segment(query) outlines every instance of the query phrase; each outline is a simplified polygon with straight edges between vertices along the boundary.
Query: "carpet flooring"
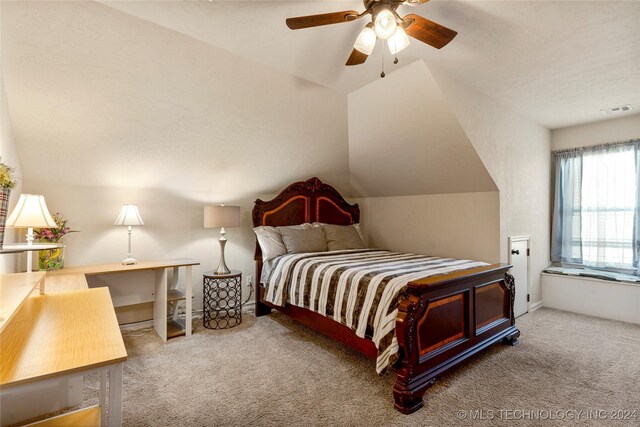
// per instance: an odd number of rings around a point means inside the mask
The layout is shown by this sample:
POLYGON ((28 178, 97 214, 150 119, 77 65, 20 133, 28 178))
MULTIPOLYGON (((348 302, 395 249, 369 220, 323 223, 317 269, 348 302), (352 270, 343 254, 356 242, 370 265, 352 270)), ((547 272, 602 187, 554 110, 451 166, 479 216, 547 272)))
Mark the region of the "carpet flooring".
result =
MULTIPOLYGON (((377 376, 373 362, 277 313, 258 318, 245 313, 241 326, 225 331, 209 331, 198 324, 191 338, 174 338, 164 345, 152 331, 133 331, 124 334, 129 356, 124 373, 124 426, 360 426, 555 425, 640 426, 640 326, 543 308, 523 316, 516 321, 522 333, 520 347, 497 345, 444 375, 425 395, 425 407, 412 415, 403 415, 394 410, 391 391, 394 371, 377 376), (626 415, 630 420, 616 420, 611 417, 626 415)), ((94 380, 87 392, 93 395, 96 386, 94 380)))

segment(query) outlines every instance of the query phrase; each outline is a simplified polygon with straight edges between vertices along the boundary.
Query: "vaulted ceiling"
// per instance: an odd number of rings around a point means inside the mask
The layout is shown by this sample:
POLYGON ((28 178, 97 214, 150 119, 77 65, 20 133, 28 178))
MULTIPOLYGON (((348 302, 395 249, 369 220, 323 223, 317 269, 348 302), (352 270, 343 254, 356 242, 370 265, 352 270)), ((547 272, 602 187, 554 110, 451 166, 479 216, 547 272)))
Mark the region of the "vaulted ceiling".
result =
MULTIPOLYGON (((400 7, 400 14, 417 13, 458 31, 456 39, 440 51, 415 41, 400 56, 400 65, 394 66, 388 53, 386 59, 387 73, 422 58, 427 64, 433 62, 461 80, 516 111, 550 128, 555 128, 606 119, 599 110, 625 104, 633 104, 636 113, 640 108, 640 1, 444 1, 432 0, 424 5, 400 7)), ((379 78, 382 50, 379 45, 367 63, 361 66, 348 68, 343 65, 366 18, 356 22, 296 31, 289 30, 284 23, 286 17, 352 9, 363 10, 362 2, 330 1, 203 1, 103 1, 106 5, 234 52, 241 56, 264 63, 343 93, 349 93, 379 78)))
POLYGON ((424 62, 417 61, 389 75, 384 81, 379 80, 349 94, 349 170, 354 194, 363 197, 397 196, 424 194, 443 194, 496 191, 497 187, 457 118, 451 106, 424 62), (412 114, 407 114, 405 101, 395 93, 413 93, 416 98, 411 104, 412 114))

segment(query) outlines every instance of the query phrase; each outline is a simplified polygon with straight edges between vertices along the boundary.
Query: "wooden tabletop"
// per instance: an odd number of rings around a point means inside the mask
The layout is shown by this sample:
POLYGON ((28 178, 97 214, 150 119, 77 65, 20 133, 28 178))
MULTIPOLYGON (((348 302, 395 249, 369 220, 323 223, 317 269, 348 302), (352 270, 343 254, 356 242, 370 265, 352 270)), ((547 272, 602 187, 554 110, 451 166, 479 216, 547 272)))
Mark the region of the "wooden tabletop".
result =
POLYGON ((124 265, 120 263, 105 264, 89 266, 81 266, 65 268, 58 270, 52 270, 46 273, 50 276, 69 274, 78 274, 93 275, 100 274, 124 272, 176 267, 199 265, 198 261, 188 258, 182 258, 184 259, 163 260, 145 261, 141 261, 136 264, 130 265, 124 265))
POLYGON ((45 293, 51 293, 65 291, 88 289, 88 282, 85 274, 79 273, 60 274, 54 275, 47 273, 45 280, 45 293))
POLYGON ((13 327, 5 329, 0 335, 0 387, 6 387, 126 361, 127 355, 113 307, 108 287, 40 295, 33 295, 27 299, 12 321, 13 327))
POLYGON ((34 272, 30 273, 19 273, 3 275, 0 276, 0 333, 8 323, 14 316, 32 292, 40 283, 45 278, 45 273, 41 272, 34 272))

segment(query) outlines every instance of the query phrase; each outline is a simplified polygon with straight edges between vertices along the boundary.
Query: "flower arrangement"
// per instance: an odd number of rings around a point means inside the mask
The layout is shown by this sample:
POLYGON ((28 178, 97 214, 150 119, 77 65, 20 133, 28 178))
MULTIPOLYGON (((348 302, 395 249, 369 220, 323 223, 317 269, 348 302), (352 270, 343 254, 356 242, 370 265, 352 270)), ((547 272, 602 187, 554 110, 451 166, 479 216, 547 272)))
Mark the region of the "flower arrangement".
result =
POLYGON ((14 168, 10 167, 4 163, 0 162, 0 187, 5 188, 11 189, 15 186, 16 182, 13 175, 14 168))
POLYGON ((63 217, 60 213, 51 214, 56 224, 56 228, 46 228, 34 229, 34 237, 38 239, 42 242, 46 242, 55 243, 60 242, 63 237, 69 233, 76 232, 78 231, 72 230, 68 227, 68 220, 63 217))

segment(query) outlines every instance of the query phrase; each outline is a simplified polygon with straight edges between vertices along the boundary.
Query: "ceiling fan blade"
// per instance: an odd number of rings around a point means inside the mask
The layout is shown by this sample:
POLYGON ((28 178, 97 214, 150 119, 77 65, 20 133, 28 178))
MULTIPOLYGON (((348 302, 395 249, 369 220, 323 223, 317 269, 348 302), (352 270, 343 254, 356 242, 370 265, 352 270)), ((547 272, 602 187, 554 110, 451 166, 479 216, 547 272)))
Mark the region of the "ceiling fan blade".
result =
POLYGON ((345 65, 350 66, 363 64, 367 59, 368 57, 369 56, 361 52, 354 48, 345 65))
POLYGON ((410 5, 415 5, 425 3, 429 1, 430 0, 407 0, 405 4, 410 5))
POLYGON ((354 10, 347 10, 349 11, 334 12, 330 13, 297 17, 286 19, 286 25, 293 30, 313 27, 334 24, 352 21, 360 17, 358 12, 354 10))
POLYGON ((440 49, 449 43, 457 34, 457 32, 420 16, 414 14, 410 14, 403 17, 403 21, 408 24, 405 28, 405 32, 410 36, 434 47, 440 49))

